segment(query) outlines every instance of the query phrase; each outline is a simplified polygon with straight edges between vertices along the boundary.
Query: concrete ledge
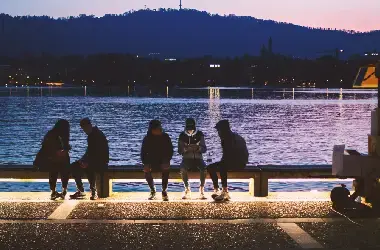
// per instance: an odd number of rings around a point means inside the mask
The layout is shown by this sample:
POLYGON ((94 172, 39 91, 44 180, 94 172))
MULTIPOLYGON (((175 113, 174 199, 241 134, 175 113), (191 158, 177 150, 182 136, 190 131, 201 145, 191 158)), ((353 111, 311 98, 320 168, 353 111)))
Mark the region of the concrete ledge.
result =
MULTIPOLYGON (((250 180, 249 188, 249 194, 258 197, 267 197, 269 192, 268 183, 268 179, 321 178, 336 178, 332 174, 332 170, 331 165, 305 165, 301 166, 277 165, 270 165, 262 166, 247 166, 244 170, 230 171, 228 175, 232 179, 243 179, 250 180)), ((112 196, 112 181, 119 179, 145 179, 141 166, 131 165, 133 166, 111 166, 102 174, 98 176, 97 181, 98 193, 100 198, 106 198, 112 196)), ((49 176, 47 172, 41 172, 34 170, 32 166, 14 165, 0 166, 0 178, 36 179, 45 179, 49 176)), ((178 166, 172 166, 170 170, 170 178, 179 179, 181 178, 178 166)), ((199 172, 189 172, 189 178, 199 178, 199 172)), ((153 173, 153 178, 161 178, 160 173, 153 173)))

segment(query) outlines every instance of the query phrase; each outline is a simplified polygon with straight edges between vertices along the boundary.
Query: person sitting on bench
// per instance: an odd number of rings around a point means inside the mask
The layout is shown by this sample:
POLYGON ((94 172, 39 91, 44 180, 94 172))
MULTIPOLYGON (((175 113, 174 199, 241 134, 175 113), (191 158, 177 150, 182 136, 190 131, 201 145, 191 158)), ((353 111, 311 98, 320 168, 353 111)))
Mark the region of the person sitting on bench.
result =
POLYGON ((229 121, 227 120, 221 120, 216 124, 215 128, 217 129, 221 142, 223 153, 221 161, 212 164, 208 166, 208 171, 212 180, 214 188, 214 193, 211 197, 216 201, 226 201, 230 200, 230 196, 228 192, 227 179, 227 170, 235 170, 244 169, 248 163, 248 159, 249 155, 245 140, 239 135, 231 131, 229 121), (219 193, 219 189, 217 171, 219 170, 221 178, 222 186, 222 191, 223 192, 219 193))
POLYGON ((156 199, 156 190, 154 182, 151 171, 162 171, 162 198, 164 202, 169 200, 167 192, 169 174, 170 162, 172 158, 173 154, 173 146, 170 138, 168 134, 163 131, 161 123, 159 120, 152 120, 149 124, 149 128, 146 136, 144 137, 141 149, 141 158, 144 168, 145 177, 150 189, 150 195, 148 199, 152 200, 156 199))
POLYGON ((70 160, 69 151, 71 148, 69 144, 70 130, 70 125, 68 121, 63 119, 59 119, 55 125, 45 136, 43 140, 41 149, 36 156, 36 158, 33 164, 35 166, 41 171, 49 171, 49 183, 51 191, 51 200, 55 200, 58 198, 64 199, 67 193, 67 190, 69 178, 69 170, 70 160), (60 173, 62 185, 62 193, 57 193, 56 188, 57 180, 60 173))
POLYGON ((189 183, 188 172, 190 170, 196 170, 200 172, 200 176, 199 199, 205 199, 204 190, 205 180, 207 171, 205 162, 204 162, 202 154, 206 153, 207 149, 205 142, 204 135, 201 131, 196 129, 196 123, 194 119, 188 118, 186 121, 185 130, 180 134, 178 142, 178 153, 183 156, 182 162, 180 166, 181 175, 185 188, 185 190, 182 199, 187 199, 191 198, 191 188, 189 183))
POLYGON ((83 173, 86 174, 89 182, 91 191, 91 195, 90 199, 95 201, 98 197, 96 186, 96 175, 104 171, 108 167, 109 159, 109 148, 107 139, 103 132, 97 127, 92 125, 90 119, 85 118, 80 121, 80 125, 82 129, 88 136, 87 140, 88 144, 87 150, 84 156, 78 161, 72 164, 72 173, 76 183, 77 188, 77 192, 70 196, 71 199, 82 199, 86 196, 84 192, 84 188, 82 178, 83 173))

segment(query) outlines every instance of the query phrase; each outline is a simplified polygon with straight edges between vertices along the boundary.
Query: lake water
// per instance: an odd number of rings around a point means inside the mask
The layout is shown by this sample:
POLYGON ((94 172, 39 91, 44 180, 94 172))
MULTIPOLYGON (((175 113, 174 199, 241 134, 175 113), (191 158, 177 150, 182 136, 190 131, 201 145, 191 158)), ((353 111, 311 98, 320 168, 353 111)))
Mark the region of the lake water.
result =
MULTIPOLYGON (((139 152, 142 140, 147 131, 148 121, 157 118, 161 120, 164 128, 171 138, 176 149, 178 136, 184 127, 184 121, 188 116, 197 119, 198 128, 205 133, 207 145, 214 161, 218 160, 221 155, 220 143, 214 127, 221 118, 230 120, 232 128, 246 139, 250 154, 250 164, 331 164, 332 149, 335 144, 345 144, 349 147, 367 153, 367 135, 370 131, 370 112, 377 106, 377 91, 329 90, 324 89, 312 90, 286 90, 218 89, 176 90, 171 91, 168 98, 138 98, 122 96, 93 96, 89 93, 84 93, 84 89, 75 89, 74 94, 68 95, 66 89, 20 89, 11 91, 7 88, 0 88, 0 164, 31 164, 45 134, 59 118, 69 119, 71 126, 72 161, 78 159, 84 154, 86 147, 86 135, 80 130, 79 122, 82 117, 90 117, 98 127, 102 129, 109 139, 111 155, 111 165, 140 164, 139 152), (185 99, 184 96, 193 96, 185 99)), ((180 164, 180 158, 177 153, 171 163, 180 164)))
MULTIPOLYGON (((59 118, 69 119, 71 126, 72 160, 79 159, 86 149, 86 135, 80 130, 79 122, 82 117, 90 117, 104 132, 109 139, 112 165, 140 164, 139 153, 142 140, 147 131, 148 121, 157 118, 161 120, 166 131, 171 137, 176 148, 178 136, 184 128, 184 122, 187 117, 193 117, 197 120, 198 128, 205 133, 207 146, 214 160, 219 159, 221 151, 220 142, 214 127, 220 119, 229 119, 233 129, 246 139, 250 154, 250 164, 331 164, 332 149, 335 144, 343 144, 362 152, 367 152, 367 135, 370 131, 370 112, 377 106, 377 93, 373 91, 328 90, 300 91, 294 93, 294 100, 292 91, 276 91, 256 92, 252 99, 233 97, 235 90, 227 90, 211 93, 213 98, 134 98, 122 97, 46 96, 0 96, 0 164, 31 164, 45 134, 59 118)), ((176 154, 172 162, 178 164, 181 158, 176 154)), ((251 93, 248 89, 239 91, 251 93)), ((208 89, 200 91, 207 93, 208 89)))

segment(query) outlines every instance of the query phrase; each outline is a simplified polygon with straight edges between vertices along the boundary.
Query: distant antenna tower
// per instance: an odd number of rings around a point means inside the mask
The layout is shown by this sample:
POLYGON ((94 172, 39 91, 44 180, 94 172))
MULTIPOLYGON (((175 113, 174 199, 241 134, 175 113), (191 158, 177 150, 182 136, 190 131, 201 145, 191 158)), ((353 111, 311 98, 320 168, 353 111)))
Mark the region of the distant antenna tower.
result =
POLYGON ((179 6, 181 11, 182 9, 182 0, 180 0, 180 5, 179 6))

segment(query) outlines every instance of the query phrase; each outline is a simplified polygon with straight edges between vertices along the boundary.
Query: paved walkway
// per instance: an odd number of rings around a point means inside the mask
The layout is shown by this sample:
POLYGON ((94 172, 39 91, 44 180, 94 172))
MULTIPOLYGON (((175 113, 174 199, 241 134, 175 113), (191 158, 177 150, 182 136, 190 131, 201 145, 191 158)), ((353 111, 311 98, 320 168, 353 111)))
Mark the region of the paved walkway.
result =
POLYGON ((28 249, 32 248, 55 249, 166 249, 281 249, 294 248, 303 249, 332 248, 337 249, 380 248, 380 220, 376 218, 347 218, 334 212, 326 194, 294 193, 290 195, 286 193, 271 194, 269 198, 252 198, 246 194, 232 193, 234 200, 227 203, 216 203, 210 200, 201 200, 181 201, 179 193, 170 193, 171 202, 146 201, 147 193, 130 193, 116 194, 111 198, 94 202, 86 200, 78 201, 69 200, 52 202, 48 200, 49 193, 24 194, 20 193, 0 193, 0 249, 28 249))

